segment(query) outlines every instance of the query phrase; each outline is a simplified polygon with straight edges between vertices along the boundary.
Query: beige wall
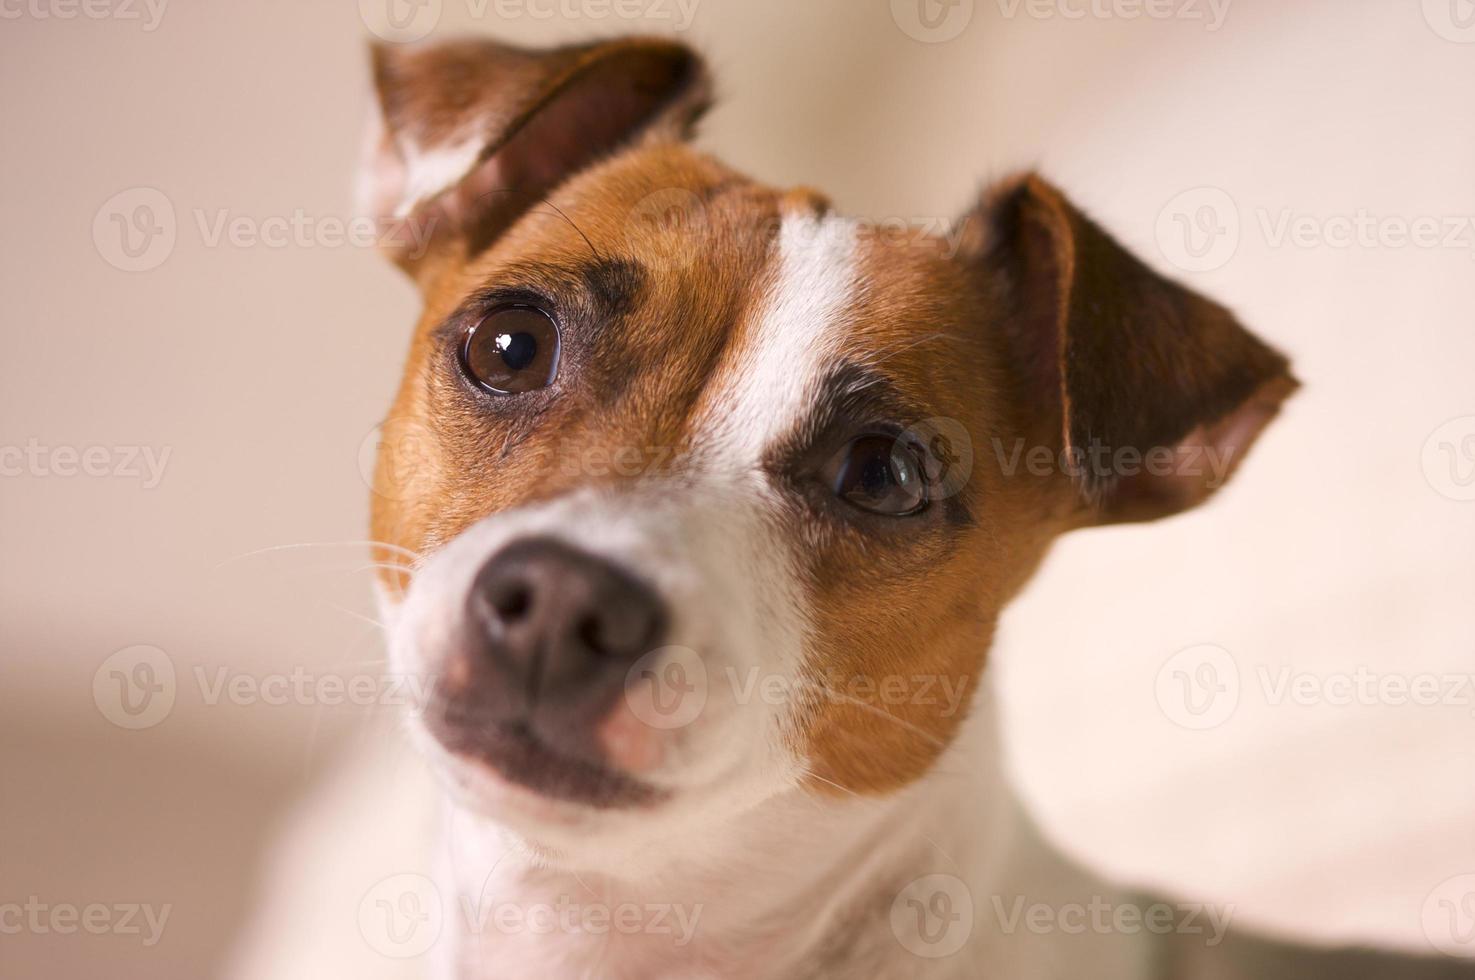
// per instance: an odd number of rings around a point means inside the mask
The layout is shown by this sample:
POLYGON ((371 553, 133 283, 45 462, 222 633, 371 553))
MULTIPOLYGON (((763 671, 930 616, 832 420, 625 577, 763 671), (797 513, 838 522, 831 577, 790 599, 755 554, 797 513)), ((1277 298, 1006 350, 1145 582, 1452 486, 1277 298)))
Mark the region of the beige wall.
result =
MULTIPOLYGON (((687 37, 710 52, 723 95, 702 143, 758 177, 819 185, 854 213, 922 221, 952 217, 990 176, 1036 163, 1150 261, 1223 299, 1295 358, 1306 388, 1224 498, 1202 513, 1158 527, 1096 531, 1065 543, 1008 619, 994 662, 1005 691, 1014 769, 1025 793, 1067 845, 1112 870, 1237 902, 1245 920, 1421 943, 1425 897, 1447 876, 1475 871, 1475 704, 1275 705, 1259 673, 1295 668, 1323 680, 1359 667, 1400 677, 1475 670, 1475 502, 1464 502, 1437 444, 1475 435, 1475 130, 1469 125, 1475 54, 1440 2, 1233 0, 1217 30, 1199 20, 1036 17, 1004 0, 976 0, 959 37, 925 44, 901 29, 886 0, 697 0, 687 37), (1226 649, 1243 683, 1236 712, 1207 732, 1178 726, 1155 692, 1160 669, 1174 652, 1207 643, 1226 649), (1389 231, 1343 248, 1276 240, 1281 216, 1358 217, 1463 219, 1458 247, 1412 247, 1389 231), (1173 209, 1194 217, 1206 202, 1241 218, 1237 251, 1205 272, 1186 272, 1173 209)), ((41 464, 0 482, 0 901, 171 903, 171 920, 155 948, 125 936, 0 936, 8 976, 202 976, 246 906, 249 869, 282 801, 325 769, 338 744, 372 730, 372 711, 319 705, 209 704, 196 675, 371 672, 378 653, 362 550, 350 545, 251 552, 307 542, 354 542, 364 534, 366 495, 359 454, 393 388, 415 303, 411 288, 368 249, 312 241, 279 248, 210 242, 219 217, 345 219, 366 94, 360 4, 171 0, 158 19, 58 19, 68 0, 0 3, 1 160, 0 447, 46 447, 41 464), (95 705, 94 676, 111 653, 140 643, 164 650, 177 675, 175 705, 159 724, 135 732, 113 725, 95 705), (136 187, 160 192, 174 213, 175 244, 157 268, 129 273, 109 213, 145 202, 136 187), (162 478, 64 475, 66 446, 168 451, 162 478)), ((473 16, 468 0, 441 0, 440 32, 470 29, 532 42, 672 24, 473 16)))

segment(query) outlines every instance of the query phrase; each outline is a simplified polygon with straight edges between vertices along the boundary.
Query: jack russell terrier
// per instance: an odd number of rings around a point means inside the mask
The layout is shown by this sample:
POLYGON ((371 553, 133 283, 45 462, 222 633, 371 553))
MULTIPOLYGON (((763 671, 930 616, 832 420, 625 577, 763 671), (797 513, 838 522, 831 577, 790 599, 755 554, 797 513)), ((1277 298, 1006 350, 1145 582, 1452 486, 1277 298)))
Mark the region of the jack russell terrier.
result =
POLYGON ((1170 516, 1201 503, 1238 464, 1296 386, 1284 357, 1244 329, 1224 308, 1150 271, 1038 175, 993 187, 945 236, 881 229, 838 215, 811 189, 773 190, 692 149, 685 141, 711 98, 706 67, 688 48, 662 39, 632 38, 540 51, 475 40, 374 50, 378 105, 362 190, 374 215, 416 231, 391 252, 425 301, 378 461, 371 522, 393 668, 434 682, 409 725, 450 803, 437 889, 448 906, 547 911, 547 929, 447 915, 433 954, 444 977, 987 977, 1029 979, 1475 977, 1461 959, 1304 947, 1228 929, 1227 913, 1116 888, 1054 853, 1006 786, 985 665, 998 616, 1065 530, 1170 516), (1010 468, 969 452, 997 440, 1024 448, 1010 468))

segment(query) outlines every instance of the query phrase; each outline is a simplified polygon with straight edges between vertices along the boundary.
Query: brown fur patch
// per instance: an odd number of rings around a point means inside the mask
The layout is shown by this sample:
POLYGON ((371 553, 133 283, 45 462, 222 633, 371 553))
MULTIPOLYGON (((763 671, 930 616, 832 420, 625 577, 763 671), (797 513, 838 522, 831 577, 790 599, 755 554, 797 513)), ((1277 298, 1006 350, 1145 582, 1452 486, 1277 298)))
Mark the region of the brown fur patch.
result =
POLYGON ((526 49, 485 39, 470 39, 427 45, 380 44, 372 48, 372 66, 382 124, 369 149, 370 207, 384 220, 397 216, 407 197, 443 188, 412 187, 416 162, 469 145, 474 152, 462 174, 441 174, 453 184, 417 206, 416 218, 427 241, 391 251, 397 261, 421 281, 448 249, 478 254, 553 187, 607 153, 641 140, 667 140, 685 137, 710 104, 710 84, 703 61, 688 47, 659 38, 633 37, 545 50, 526 49))
POLYGON ((808 688, 814 691, 800 723, 818 792, 883 793, 904 786, 928 770, 963 720, 985 664, 999 612, 1033 571, 1071 508, 1056 482, 1046 479, 1008 479, 990 463, 989 437, 1020 434, 1017 408, 1010 402, 994 319, 1000 309, 986 282, 974 281, 943 255, 943 243, 930 240, 890 241, 879 239, 863 243, 859 275, 865 285, 848 320, 847 356, 884 377, 912 410, 897 422, 909 427, 939 417, 963 426, 973 450, 973 470, 955 500, 934 502, 934 520, 906 519, 880 529, 821 523, 801 514, 795 536, 806 543, 803 554, 813 629, 808 688))
MULTIPOLYGON (((687 421, 753 295, 749 285, 762 275, 776 221, 777 197, 706 158, 674 144, 663 144, 622 155, 577 177, 521 220, 488 251, 464 264, 446 263, 431 282, 390 419, 415 440, 416 466, 391 472, 394 447, 388 438, 381 453, 372 519, 374 538, 423 553, 449 540, 471 523, 498 511, 551 498, 575 487, 639 479, 679 467, 688 442, 687 421), (554 300, 562 334, 563 364, 552 388, 510 401, 468 388, 450 356, 460 323, 466 299, 490 288, 536 289, 554 300), (587 274, 623 265, 639 282, 640 296, 612 318, 603 316, 587 274), (671 203, 687 212, 669 224, 662 209, 671 203)), ((390 574, 388 583, 399 588, 403 580, 390 574)))

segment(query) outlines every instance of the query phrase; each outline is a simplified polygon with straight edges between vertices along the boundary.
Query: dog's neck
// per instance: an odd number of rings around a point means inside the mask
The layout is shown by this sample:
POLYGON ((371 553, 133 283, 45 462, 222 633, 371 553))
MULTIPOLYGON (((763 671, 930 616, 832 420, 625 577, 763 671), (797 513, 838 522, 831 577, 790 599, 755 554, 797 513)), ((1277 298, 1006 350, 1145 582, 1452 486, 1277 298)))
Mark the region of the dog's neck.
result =
POLYGON ((980 949, 991 963, 1019 964, 1009 938, 972 934, 967 952, 933 958, 908 948, 905 920, 921 911, 897 896, 919 878, 942 874, 965 885, 971 902, 1009 904, 1033 886, 1089 896, 1098 884, 1079 877, 1041 843, 1005 780, 992 699, 985 690, 960 736, 929 775, 906 790, 885 798, 821 797, 798 789, 763 802, 728 827, 703 826, 696 838, 668 841, 668 859, 652 872, 629 876, 603 870, 558 867, 529 855, 524 843, 457 809, 451 816, 441 858, 457 897, 458 934, 447 975, 474 977, 528 974, 662 977, 875 976, 878 964, 893 963, 906 975, 971 975, 980 949), (900 934, 892 922, 899 902, 900 934))

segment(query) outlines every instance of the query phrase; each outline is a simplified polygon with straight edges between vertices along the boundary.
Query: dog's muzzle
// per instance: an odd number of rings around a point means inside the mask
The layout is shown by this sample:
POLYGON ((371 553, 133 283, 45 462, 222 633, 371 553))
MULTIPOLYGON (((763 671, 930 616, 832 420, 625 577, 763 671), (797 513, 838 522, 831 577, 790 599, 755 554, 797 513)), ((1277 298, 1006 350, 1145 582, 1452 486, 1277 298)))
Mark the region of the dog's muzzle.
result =
POLYGON ((456 641, 442 669, 440 709, 426 718, 432 732, 450 751, 479 758, 509 779, 550 796, 603 805, 634 802, 649 795, 649 789, 611 767, 598 738, 599 725, 619 706, 632 665, 662 642, 668 618, 665 604, 652 588, 610 562, 546 536, 513 540, 490 558, 475 575, 467 595, 456 641))

